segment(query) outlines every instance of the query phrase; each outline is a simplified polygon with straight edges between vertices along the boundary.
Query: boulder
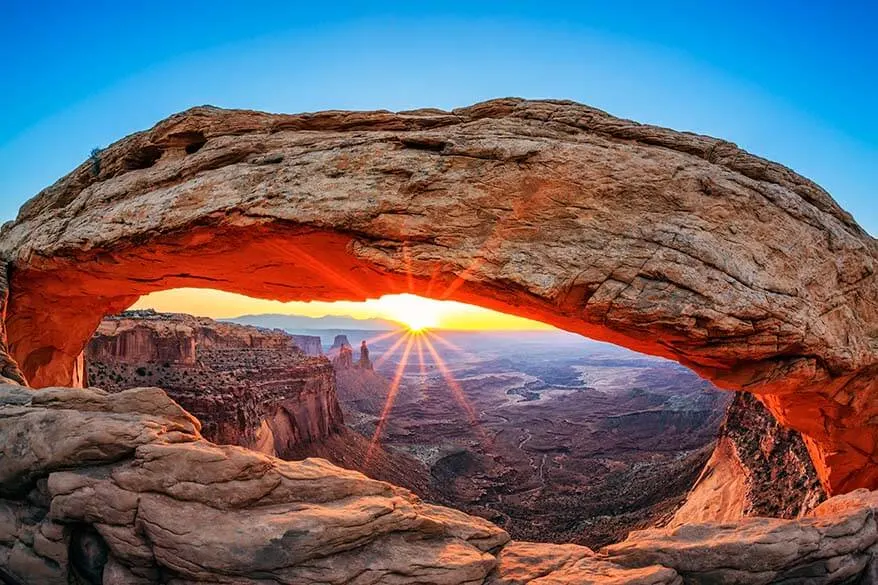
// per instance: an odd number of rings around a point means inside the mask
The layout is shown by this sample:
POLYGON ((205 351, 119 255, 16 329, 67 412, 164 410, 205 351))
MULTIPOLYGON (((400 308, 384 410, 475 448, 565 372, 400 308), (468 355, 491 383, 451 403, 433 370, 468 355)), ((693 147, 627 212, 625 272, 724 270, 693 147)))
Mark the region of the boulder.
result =
POLYGON ((201 438, 196 421, 158 390, 146 388, 111 394, 92 389, 46 389, 31 393, 33 399, 24 405, 16 388, 3 387, 0 396, 0 483, 9 499, 0 502, 0 568, 23 583, 67 583, 67 576, 74 573, 86 583, 98 583, 101 574, 122 583, 128 574, 145 583, 262 583, 265 579, 293 583, 480 583, 497 563, 491 552, 510 540, 505 532, 486 521, 449 509, 425 504, 410 492, 315 459, 289 463, 238 447, 213 445, 201 438), (59 433, 54 445, 33 436, 40 431, 47 438, 47 423, 59 433), (45 498, 40 504, 29 501, 42 483, 45 498))

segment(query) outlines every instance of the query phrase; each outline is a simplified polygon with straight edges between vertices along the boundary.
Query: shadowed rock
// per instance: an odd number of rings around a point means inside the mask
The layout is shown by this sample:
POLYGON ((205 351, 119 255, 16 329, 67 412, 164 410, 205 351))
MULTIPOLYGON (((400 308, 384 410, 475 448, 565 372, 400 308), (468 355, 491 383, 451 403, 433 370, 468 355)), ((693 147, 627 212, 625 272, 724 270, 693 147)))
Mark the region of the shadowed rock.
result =
POLYGON ((678 509, 670 525, 675 526, 693 522, 734 520, 747 516, 759 516, 793 518, 804 516, 822 502, 826 497, 802 438, 796 431, 780 426, 756 398, 746 393, 738 393, 727 411, 726 418, 720 430, 717 445, 682 507, 678 509))

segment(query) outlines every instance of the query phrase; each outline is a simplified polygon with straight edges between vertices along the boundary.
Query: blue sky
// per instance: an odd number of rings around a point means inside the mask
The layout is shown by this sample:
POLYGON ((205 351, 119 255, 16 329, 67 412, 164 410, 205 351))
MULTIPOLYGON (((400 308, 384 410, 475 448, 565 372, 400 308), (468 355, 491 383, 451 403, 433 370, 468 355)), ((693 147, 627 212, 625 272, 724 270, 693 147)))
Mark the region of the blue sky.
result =
POLYGON ((451 108, 502 95, 574 99, 635 120, 722 137, 790 167, 823 185, 872 235, 878 234, 878 111, 878 2, 622 2, 373 2, 163 2, 54 2, 1 0, 0 13, 0 222, 13 218, 22 203, 83 161, 92 149, 149 126, 171 113, 199 104, 293 112, 338 108, 364 109, 451 108))

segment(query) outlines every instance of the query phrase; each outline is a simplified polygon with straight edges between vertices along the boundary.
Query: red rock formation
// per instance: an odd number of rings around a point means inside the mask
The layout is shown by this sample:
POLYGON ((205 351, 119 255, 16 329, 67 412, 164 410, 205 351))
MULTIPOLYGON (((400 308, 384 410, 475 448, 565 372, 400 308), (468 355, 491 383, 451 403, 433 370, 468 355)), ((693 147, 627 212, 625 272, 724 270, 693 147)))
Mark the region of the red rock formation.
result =
POLYGON ((783 167, 751 155, 724 141, 628 122, 571 102, 532 102, 506 98, 448 112, 332 112, 288 116, 197 107, 104 149, 98 173, 88 161, 26 204, 17 219, 0 233, 0 255, 11 262, 10 300, 6 323, 10 351, 33 386, 77 383, 77 358, 103 316, 127 307, 141 294, 174 287, 205 286, 277 300, 356 300, 399 291, 468 302, 543 321, 574 332, 682 362, 723 388, 754 392, 780 422, 801 432, 823 483, 832 494, 878 483, 878 328, 878 244, 817 185, 783 167))
POLYGON ((754 516, 789 518, 803 517, 819 505, 826 497, 801 436, 797 432, 779 426, 763 405, 751 395, 738 393, 729 408, 714 452, 686 500, 670 524, 676 526, 688 523, 710 521, 727 521, 754 516))
POLYGON ((359 357, 355 365, 353 358, 353 350, 348 340, 346 335, 337 335, 329 351, 329 355, 333 356, 333 365, 337 372, 356 368, 362 370, 372 370, 373 366, 369 357, 369 350, 365 340, 361 341, 359 357))
POLYGON ((307 355, 314 356, 319 356, 323 355, 323 351, 320 336, 290 334, 290 336, 298 347, 302 349, 307 355))
POLYGON ((362 340, 360 348, 360 356, 357 365, 359 369, 366 370, 372 370, 373 366, 369 356, 369 351, 366 340, 362 340))
POLYGON ((346 335, 343 334, 339 334, 334 337, 332 345, 330 347, 330 351, 339 350, 345 347, 352 347, 346 335))
POLYGON ((353 366, 353 353, 350 345, 345 344, 337 349, 337 353, 333 359, 333 365, 337 370, 342 369, 351 369, 353 366))
POLYGON ((26 385, 26 381, 16 362, 9 354, 7 344, 6 325, 5 325, 8 296, 7 266, 6 262, 0 261, 0 383, 16 383, 26 385))
POLYGON ((308 357, 295 345, 293 337, 281 331, 220 322, 181 314, 164 314, 151 311, 130 311, 117 316, 105 318, 86 350, 89 383, 114 391, 143 385, 160 386, 201 420, 205 436, 218 443, 246 446, 269 454, 287 457, 302 451, 303 446, 326 439, 343 427, 343 418, 336 398, 333 371, 327 359, 308 357))
POLYGON ((147 321, 146 313, 139 315, 128 313, 121 318, 110 316, 104 319, 86 349, 88 363, 105 362, 120 362, 130 364, 167 363, 193 366, 196 362, 196 349, 197 339, 195 329, 184 325, 182 320, 172 320, 170 315, 160 321, 154 312, 147 321))
POLYGON ((371 477, 410 489, 431 502, 440 500, 429 485, 429 470, 416 459, 371 445, 369 440, 345 427, 336 392, 335 375, 326 358, 305 357, 293 342, 299 338, 276 330, 220 322, 188 315, 159 313, 148 311, 130 311, 104 319, 86 349, 89 383, 113 392, 144 385, 160 385, 176 400, 199 418, 204 436, 217 443, 238 445, 287 459, 322 457, 337 465, 366 473, 371 477))

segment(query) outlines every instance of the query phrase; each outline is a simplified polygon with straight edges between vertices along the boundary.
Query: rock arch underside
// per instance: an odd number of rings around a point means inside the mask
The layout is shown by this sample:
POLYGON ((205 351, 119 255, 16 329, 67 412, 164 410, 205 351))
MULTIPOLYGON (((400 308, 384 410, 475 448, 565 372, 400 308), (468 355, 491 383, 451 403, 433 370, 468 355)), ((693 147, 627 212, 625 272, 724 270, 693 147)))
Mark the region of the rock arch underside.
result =
POLYGON ((643 531, 597 555, 582 547, 515 543, 487 522, 418 502, 410 493, 316 461, 282 462, 233 447, 217 447, 201 439, 196 421, 160 393, 140 389, 109 396, 97 390, 48 388, 81 385, 81 353, 102 317, 130 306, 142 294, 174 287, 206 287, 277 300, 356 300, 402 292, 481 305, 680 362, 725 389, 752 392, 782 424, 801 431, 821 480, 830 495, 878 487, 878 244, 818 186, 782 166, 748 154, 727 141, 630 122, 572 102, 502 99, 448 112, 430 109, 402 112, 337 112, 283 115, 200 107, 172 116, 151 129, 118 141, 33 198, 0 233, 0 253, 7 265, 3 377, 43 391, 0 387, 0 418, 7 426, 0 467, 5 515, 37 535, 13 537, 6 559, 73 557, 78 541, 96 537, 108 550, 102 582, 333 583, 589 583, 619 577, 614 583, 750 582, 846 582, 865 571, 878 537, 875 495, 861 491, 831 499, 809 517, 795 521, 751 519, 722 527, 643 531), (239 555, 222 537, 231 516, 246 539, 239 555), (42 501, 50 510, 46 520, 27 518, 22 498, 42 501), (180 518, 198 518, 214 529, 194 539, 180 518), (766 532, 788 547, 765 552, 766 532), (321 538, 300 536, 319 523, 321 538), (106 430, 128 425, 122 440, 106 430))

